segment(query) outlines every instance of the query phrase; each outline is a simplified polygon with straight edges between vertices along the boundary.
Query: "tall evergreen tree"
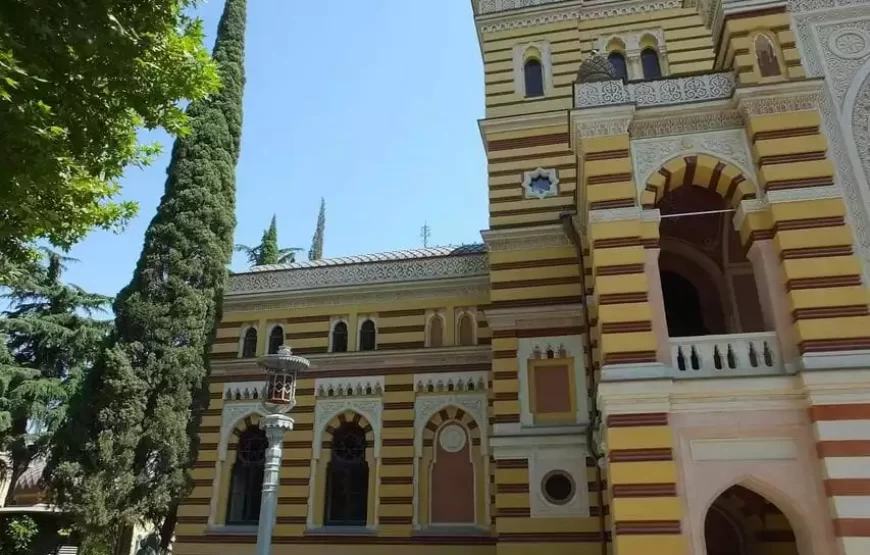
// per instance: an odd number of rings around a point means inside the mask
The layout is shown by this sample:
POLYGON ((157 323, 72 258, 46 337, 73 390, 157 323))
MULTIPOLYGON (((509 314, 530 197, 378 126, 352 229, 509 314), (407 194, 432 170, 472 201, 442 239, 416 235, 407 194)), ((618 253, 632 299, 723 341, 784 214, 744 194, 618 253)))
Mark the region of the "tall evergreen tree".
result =
POLYGON ((79 287, 62 283, 63 258, 55 253, 48 253, 46 264, 37 264, 19 273, 20 278, 6 288, 3 297, 10 305, 0 320, 0 419, 0 450, 10 453, 11 465, 6 470, 11 484, 7 494, 7 502, 11 500, 18 479, 34 458, 44 455, 55 431, 64 417, 68 398, 99 352, 111 327, 111 322, 96 320, 93 316, 108 310, 112 299, 101 295, 87 293, 79 287))
POLYGON ((325 224, 325 201, 322 197, 319 211, 316 230, 313 237, 311 247, 308 253, 308 260, 318 260, 322 259, 323 251, 325 224))
POLYGON ((303 249, 299 248, 279 248, 276 216, 273 215, 270 225, 264 232, 260 243, 253 247, 245 245, 239 244, 235 246, 235 250, 245 254, 251 267, 265 265, 291 263, 295 262, 295 254, 303 249))
POLYGON ((121 291, 115 303, 116 331, 71 403, 70 415, 52 453, 48 468, 54 500, 76 518, 78 528, 86 535, 116 539, 124 527, 146 520, 161 526, 164 545, 170 541, 178 503, 190 490, 189 470, 196 456, 198 422, 208 402, 209 352, 215 336, 233 243, 236 170, 241 140, 246 0, 226 0, 213 53, 223 85, 219 94, 189 105, 190 133, 175 142, 165 192, 146 233, 143 250, 130 284, 121 291))

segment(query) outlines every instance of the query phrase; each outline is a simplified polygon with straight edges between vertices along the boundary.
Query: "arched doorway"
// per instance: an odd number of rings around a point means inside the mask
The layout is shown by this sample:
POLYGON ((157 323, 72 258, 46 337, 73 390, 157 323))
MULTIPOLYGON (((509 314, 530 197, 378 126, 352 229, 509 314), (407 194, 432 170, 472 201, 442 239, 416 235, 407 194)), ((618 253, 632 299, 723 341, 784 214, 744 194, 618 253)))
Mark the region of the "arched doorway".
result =
POLYGON ((704 532, 707 555, 799 555, 795 534, 787 518, 777 506, 758 493, 741 486, 732 486, 721 494, 713 503, 707 513, 704 525, 704 532))

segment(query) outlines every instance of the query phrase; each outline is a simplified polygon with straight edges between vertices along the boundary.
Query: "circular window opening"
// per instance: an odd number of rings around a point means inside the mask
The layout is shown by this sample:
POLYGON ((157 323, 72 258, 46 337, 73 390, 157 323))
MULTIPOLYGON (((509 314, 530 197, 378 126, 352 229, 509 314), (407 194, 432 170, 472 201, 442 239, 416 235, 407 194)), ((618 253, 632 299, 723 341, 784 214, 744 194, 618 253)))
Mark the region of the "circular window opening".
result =
POLYGON ((557 505, 564 505, 572 500, 575 494, 575 483, 571 476, 567 473, 560 470, 550 472, 545 475, 542 481, 542 488, 544 496, 548 502, 557 505))

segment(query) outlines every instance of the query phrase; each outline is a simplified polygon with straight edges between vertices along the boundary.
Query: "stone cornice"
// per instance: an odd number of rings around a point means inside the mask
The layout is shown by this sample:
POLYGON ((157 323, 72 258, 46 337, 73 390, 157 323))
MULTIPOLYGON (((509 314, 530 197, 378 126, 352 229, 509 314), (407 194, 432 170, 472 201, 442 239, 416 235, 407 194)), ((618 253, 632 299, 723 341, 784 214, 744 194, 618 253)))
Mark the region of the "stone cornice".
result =
MULTIPOLYGON (((521 9, 504 9, 487 12, 478 12, 476 19, 479 34, 572 20, 591 20, 640 13, 647 13, 663 9, 683 7, 683 0, 639 0, 615 3, 611 2, 583 2, 575 0, 524 0, 524 4, 532 6, 521 9)), ((506 5, 498 3, 507 0, 491 0, 494 8, 506 5)))
POLYGON ((563 109, 558 111, 519 115, 496 118, 486 118, 478 120, 478 125, 485 150, 488 149, 488 135, 502 133, 562 125, 568 125, 568 120, 563 109))
POLYGON ((578 304, 567 304, 564 305, 515 308, 488 309, 484 310, 488 326, 493 330, 510 330, 564 328, 580 327, 584 326, 582 306, 578 304))
POLYGON ((561 224, 539 226, 500 230, 486 230, 481 233, 490 251, 500 251, 521 250, 535 248, 566 246, 573 246, 570 240, 566 235, 561 224))
MULTIPOLYGON (((434 368, 443 368, 445 372, 455 371, 457 367, 463 367, 489 364, 491 360, 491 348, 487 344, 470 347, 454 347, 432 348, 397 351, 381 351, 315 354, 306 356, 311 362, 309 374, 316 377, 323 377, 321 373, 334 373, 338 375, 369 375, 373 376, 399 372, 411 374, 420 373, 424 368, 427 373, 432 373, 434 368)), ((212 361, 212 376, 228 377, 238 375, 240 381, 263 372, 254 359, 232 359, 212 361)))

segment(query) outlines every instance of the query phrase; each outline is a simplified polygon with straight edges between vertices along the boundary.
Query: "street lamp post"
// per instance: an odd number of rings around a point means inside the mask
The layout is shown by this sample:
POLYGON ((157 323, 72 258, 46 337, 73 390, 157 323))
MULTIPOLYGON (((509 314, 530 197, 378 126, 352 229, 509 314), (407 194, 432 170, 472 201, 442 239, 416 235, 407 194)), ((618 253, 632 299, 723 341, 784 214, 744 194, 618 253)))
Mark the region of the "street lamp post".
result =
POLYGON ((267 415, 259 422, 265 433, 269 444, 266 451, 257 542, 257 555, 270 555, 273 530, 276 518, 277 495, 279 486, 279 477, 282 455, 282 445, 285 432, 293 430, 294 420, 286 414, 296 405, 295 393, 298 373, 307 369, 310 363, 307 359, 293 355, 290 347, 282 346, 277 353, 264 356, 258 360, 259 365, 265 369, 267 376, 266 385, 263 397, 263 406, 267 415))

